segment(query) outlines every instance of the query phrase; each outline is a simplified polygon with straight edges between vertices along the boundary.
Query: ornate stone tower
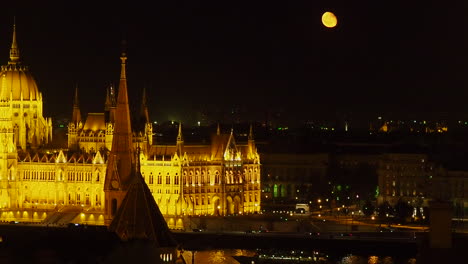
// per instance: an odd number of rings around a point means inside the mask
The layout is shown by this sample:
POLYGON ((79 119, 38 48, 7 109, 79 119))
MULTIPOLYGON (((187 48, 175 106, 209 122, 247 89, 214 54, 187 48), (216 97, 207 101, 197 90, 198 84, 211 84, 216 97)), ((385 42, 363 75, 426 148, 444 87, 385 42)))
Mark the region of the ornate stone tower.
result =
POLYGON ((149 114, 147 100, 146 89, 143 89, 143 93, 142 98, 140 113, 140 122, 143 127, 139 132, 139 137, 143 137, 141 141, 143 142, 142 146, 141 146, 144 153, 146 153, 149 148, 153 143, 153 130, 152 123, 149 117, 149 114))
POLYGON ((81 130, 83 125, 81 116, 81 112, 79 107, 78 92, 78 87, 75 88, 75 93, 73 103, 72 119, 68 126, 68 147, 71 149, 77 149, 79 148, 78 141, 78 134, 80 130, 81 130))
POLYGON ((114 129, 116 110, 115 88, 114 87, 111 83, 106 91, 105 108, 104 114, 105 118, 105 142, 106 148, 110 150, 112 146, 112 141, 114 129))
POLYGON ((115 116, 115 119, 112 144, 112 148, 108 159, 106 176, 104 185, 105 199, 105 221, 108 225, 115 215, 123 200, 130 184, 133 173, 136 165, 133 150, 131 122, 128 98, 126 74, 126 67, 125 63, 127 58, 124 51, 121 56, 121 71, 115 116))
POLYGON ((23 65, 20 60, 20 54, 16 39, 16 27, 14 24, 12 43, 10 50, 10 60, 7 65, 1 66, 0 79, 0 101, 10 103, 11 115, 14 137, 13 135, 14 144, 24 150, 28 147, 36 148, 49 142, 52 140, 52 127, 51 120, 43 117, 43 108, 42 95, 39 91, 35 81, 33 77, 29 71, 28 67, 23 65))

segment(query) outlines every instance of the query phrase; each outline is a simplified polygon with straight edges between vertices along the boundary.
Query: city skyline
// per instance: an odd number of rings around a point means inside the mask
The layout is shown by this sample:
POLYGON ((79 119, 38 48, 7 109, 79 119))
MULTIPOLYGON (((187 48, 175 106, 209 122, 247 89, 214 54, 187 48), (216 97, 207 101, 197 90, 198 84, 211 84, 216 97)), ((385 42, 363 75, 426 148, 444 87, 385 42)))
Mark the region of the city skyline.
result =
POLYGON ((13 21, 16 16, 17 36, 22 61, 31 68, 45 99, 45 111, 47 115, 70 117, 74 88, 78 86, 81 106, 84 113, 103 111, 106 86, 118 81, 118 58, 123 38, 127 42, 129 83, 133 88, 129 93, 131 103, 138 104, 143 87, 147 91, 151 118, 155 120, 178 120, 191 123, 200 118, 194 113, 201 112, 219 116, 229 116, 230 111, 244 112, 256 119, 278 112, 290 120, 307 120, 317 118, 334 118, 338 115, 369 116, 390 113, 410 118, 408 113, 433 115, 441 112, 463 116, 468 114, 463 105, 467 83, 464 73, 468 70, 466 44, 463 30, 468 20, 461 14, 464 4, 460 1, 447 5, 440 3, 421 5, 399 1, 388 3, 332 1, 317 3, 302 1, 291 3, 248 3, 240 1, 230 5, 207 2, 158 3, 154 9, 143 6, 113 7, 76 5, 72 7, 43 5, 38 7, 7 6, 7 11, 1 19, 0 64, 7 64, 13 21), (324 11, 333 11, 338 17, 338 27, 328 29, 321 24, 320 17, 324 11))

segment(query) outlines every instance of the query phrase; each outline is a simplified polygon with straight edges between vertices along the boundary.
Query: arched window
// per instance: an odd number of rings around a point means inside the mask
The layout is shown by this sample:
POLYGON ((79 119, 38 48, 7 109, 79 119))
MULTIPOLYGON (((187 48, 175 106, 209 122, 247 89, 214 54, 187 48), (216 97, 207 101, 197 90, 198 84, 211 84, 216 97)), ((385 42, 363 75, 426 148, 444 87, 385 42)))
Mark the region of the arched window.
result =
POLYGON ((178 185, 179 183, 179 177, 177 173, 176 172, 174 179, 174 184, 178 185))
POLYGON ((149 182, 149 184, 153 184, 153 179, 154 181, 152 173, 150 173, 149 182))
POLYGON ((158 175, 157 182, 157 184, 162 184, 162 176, 160 172, 158 175))
POLYGON ((215 184, 219 184, 220 182, 219 172, 217 170, 215 173, 215 184))
POLYGON ((170 184, 170 177, 169 173, 167 173, 166 178, 166 184, 170 184))

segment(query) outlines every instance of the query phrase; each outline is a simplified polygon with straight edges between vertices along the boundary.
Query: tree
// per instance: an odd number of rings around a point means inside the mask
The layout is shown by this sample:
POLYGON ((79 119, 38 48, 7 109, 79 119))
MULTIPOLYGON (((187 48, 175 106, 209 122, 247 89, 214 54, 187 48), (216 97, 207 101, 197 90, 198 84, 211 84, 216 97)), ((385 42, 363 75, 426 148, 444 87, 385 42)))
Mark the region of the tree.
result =
POLYGON ((395 210, 396 216, 399 221, 403 223, 405 223, 407 218, 411 216, 413 211, 413 207, 411 206, 406 202, 402 200, 399 200, 395 206, 395 210))
POLYGON ((385 202, 379 205, 378 210, 378 216, 381 217, 386 217, 388 215, 393 215, 393 210, 392 206, 387 202, 389 201, 385 201, 385 202))
POLYGON ((373 215, 375 210, 375 207, 370 200, 366 200, 362 208, 364 215, 369 216, 373 215))

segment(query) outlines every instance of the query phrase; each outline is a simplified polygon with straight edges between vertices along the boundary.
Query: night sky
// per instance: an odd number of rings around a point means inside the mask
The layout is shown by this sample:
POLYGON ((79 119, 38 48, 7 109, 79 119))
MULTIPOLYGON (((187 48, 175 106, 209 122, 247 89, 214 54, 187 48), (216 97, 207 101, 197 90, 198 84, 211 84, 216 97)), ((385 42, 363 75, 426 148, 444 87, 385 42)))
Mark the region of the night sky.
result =
POLYGON ((465 103, 468 99, 468 4, 461 0, 455 1, 311 1, 295 0, 289 1, 152 1, 152 7, 146 4, 106 5, 64 1, 54 5, 42 3, 26 7, 4 5, 0 21, 0 62, 5 65, 8 60, 13 19, 16 15, 17 37, 23 62, 30 67, 44 96, 46 116, 70 117, 74 86, 79 87, 82 112, 102 112, 106 86, 111 82, 117 84, 119 79, 121 42, 126 39, 128 60, 127 69, 131 103, 135 105, 139 102, 143 86, 148 91, 151 118, 159 121, 174 120, 190 123, 202 118, 197 113, 206 113, 213 118, 233 111, 242 113, 252 119, 262 119, 266 112, 280 112, 284 118, 296 121, 343 116, 358 116, 397 115, 403 118, 421 115, 426 116, 442 113, 446 116, 462 115, 468 118, 468 108, 465 103), (321 14, 326 11, 333 11, 338 18, 338 26, 332 30, 321 25, 321 14))

